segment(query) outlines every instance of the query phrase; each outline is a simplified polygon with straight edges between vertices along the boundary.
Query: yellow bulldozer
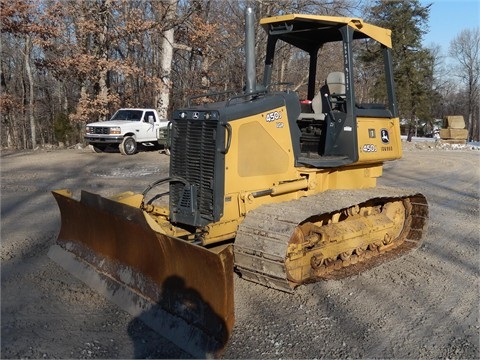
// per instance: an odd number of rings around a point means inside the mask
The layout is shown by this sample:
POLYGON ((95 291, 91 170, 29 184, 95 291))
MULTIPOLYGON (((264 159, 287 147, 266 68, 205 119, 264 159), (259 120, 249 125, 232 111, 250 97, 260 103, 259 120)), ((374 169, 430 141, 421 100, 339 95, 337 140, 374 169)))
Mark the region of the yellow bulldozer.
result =
POLYGON ((80 200, 75 200, 69 190, 53 191, 60 210, 62 226, 56 243, 48 253, 52 259, 191 354, 200 357, 218 356, 225 347, 234 324, 233 276, 290 293, 300 284, 347 276, 418 246, 428 218, 428 204, 423 194, 392 188, 375 187, 377 178, 382 175, 382 163, 402 156, 399 121, 393 81, 391 54, 391 31, 354 18, 295 14, 264 18, 259 22, 267 34, 263 82, 256 81, 254 46, 254 17, 251 9, 246 9, 246 84, 242 92, 217 102, 206 101, 175 110, 171 119, 169 176, 148 185, 143 193, 125 192, 109 198, 82 191, 80 200), (358 41, 377 46, 384 62, 382 85, 386 87, 384 103, 360 103, 356 91, 354 47, 358 41), (304 100, 285 83, 272 84, 275 56, 279 43, 300 50, 307 60, 305 76, 308 80, 304 100), (320 67, 324 46, 339 46, 343 62, 323 80, 317 79, 320 67), (152 191, 162 184, 168 184, 168 205, 158 205, 158 195, 152 191))

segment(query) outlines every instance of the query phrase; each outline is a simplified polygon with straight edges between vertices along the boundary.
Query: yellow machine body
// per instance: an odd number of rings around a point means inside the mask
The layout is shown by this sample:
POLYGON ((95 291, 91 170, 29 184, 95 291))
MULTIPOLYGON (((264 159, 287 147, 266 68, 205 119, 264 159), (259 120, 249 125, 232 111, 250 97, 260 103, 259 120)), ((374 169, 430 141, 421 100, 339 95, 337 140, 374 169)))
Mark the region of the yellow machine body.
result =
POLYGON ((294 166, 294 157, 288 121, 281 121, 287 116, 285 107, 271 110, 282 115, 274 122, 264 122, 265 114, 260 114, 236 121, 232 125, 232 134, 230 150, 225 156, 225 193, 224 214, 220 221, 208 225, 208 232, 202 239, 202 244, 207 245, 235 237, 238 226, 249 211, 268 203, 279 203, 335 189, 360 189, 376 187, 376 179, 382 175, 382 161, 400 159, 402 151, 398 119, 372 119, 364 118, 358 119, 359 148, 360 158, 357 163, 340 168, 320 169, 294 166), (382 129, 388 129, 390 134, 390 145, 381 144, 380 134, 382 129), (255 194, 270 191, 269 196, 255 196, 255 194))

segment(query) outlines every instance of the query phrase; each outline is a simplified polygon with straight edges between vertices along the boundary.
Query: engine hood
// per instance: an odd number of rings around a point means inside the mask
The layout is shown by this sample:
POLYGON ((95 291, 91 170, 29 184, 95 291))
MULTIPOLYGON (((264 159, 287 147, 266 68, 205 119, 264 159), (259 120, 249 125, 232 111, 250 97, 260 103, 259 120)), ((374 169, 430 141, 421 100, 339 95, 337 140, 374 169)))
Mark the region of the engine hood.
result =
POLYGON ((114 120, 110 121, 105 121, 90 123, 86 125, 89 126, 96 126, 103 127, 120 126, 132 123, 140 123, 140 121, 122 120, 114 120))

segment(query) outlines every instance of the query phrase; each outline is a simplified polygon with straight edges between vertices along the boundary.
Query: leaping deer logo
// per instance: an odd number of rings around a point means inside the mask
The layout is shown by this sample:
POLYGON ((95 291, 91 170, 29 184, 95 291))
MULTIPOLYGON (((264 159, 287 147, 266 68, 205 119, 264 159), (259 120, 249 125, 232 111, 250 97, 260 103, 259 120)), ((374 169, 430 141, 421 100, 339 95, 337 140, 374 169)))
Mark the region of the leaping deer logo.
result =
POLYGON ((384 129, 381 129, 381 139, 382 143, 386 144, 389 143, 389 135, 388 130, 384 129))

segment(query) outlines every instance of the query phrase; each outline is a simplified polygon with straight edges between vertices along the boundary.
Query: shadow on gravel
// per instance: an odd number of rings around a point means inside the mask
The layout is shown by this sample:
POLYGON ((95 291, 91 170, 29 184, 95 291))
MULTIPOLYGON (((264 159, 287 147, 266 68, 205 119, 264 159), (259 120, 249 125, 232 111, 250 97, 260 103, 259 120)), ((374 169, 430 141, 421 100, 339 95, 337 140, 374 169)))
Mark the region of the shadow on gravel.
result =
POLYGON ((183 279, 176 276, 172 276, 163 283, 160 301, 136 317, 128 326, 128 333, 134 343, 134 352, 135 358, 146 358, 151 350, 143 340, 138 321, 140 320, 163 337, 170 341, 181 349, 175 353, 173 348, 169 351, 162 350, 161 354, 155 354, 164 358, 216 358, 223 352, 228 340, 228 332, 226 324, 222 318, 215 313, 208 303, 206 303, 198 292, 191 288, 187 287, 183 279))
MULTIPOLYGON (((165 150, 164 146, 158 145, 150 145, 137 144, 137 153, 133 155, 127 155, 130 156, 134 156, 140 152, 152 152, 165 150)), ((107 146, 100 151, 94 151, 92 147, 91 152, 102 153, 116 153, 120 154, 120 151, 118 145, 114 144, 107 146)))

